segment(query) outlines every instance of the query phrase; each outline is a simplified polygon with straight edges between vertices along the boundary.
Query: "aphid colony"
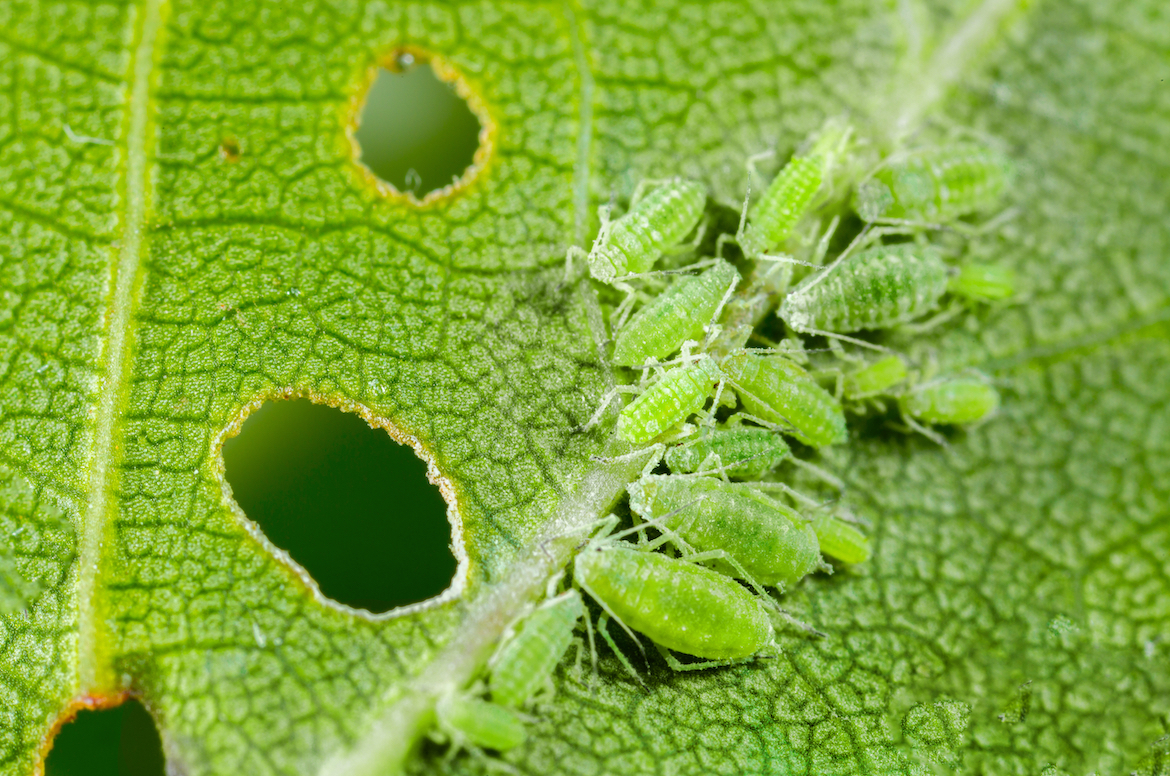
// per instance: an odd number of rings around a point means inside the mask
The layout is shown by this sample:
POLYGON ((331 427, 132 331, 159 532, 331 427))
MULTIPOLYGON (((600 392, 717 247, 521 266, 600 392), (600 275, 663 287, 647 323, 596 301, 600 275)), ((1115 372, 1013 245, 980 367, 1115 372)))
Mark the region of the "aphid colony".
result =
POLYGON ((968 143, 891 155, 858 180, 850 180, 851 130, 831 123, 779 171, 752 207, 745 203, 737 233, 719 237, 717 254, 733 243, 741 255, 738 267, 718 256, 659 273, 652 270, 666 255, 691 253, 701 241, 707 191, 698 183, 677 178, 641 184, 626 213, 615 219, 603 207, 601 229, 590 251, 570 249, 567 272, 583 258, 593 278, 622 293, 612 306, 613 363, 635 377, 609 394, 583 429, 610 422, 612 402, 622 394, 633 397, 617 412, 614 434, 649 463, 627 489, 632 526, 621 530, 614 514, 598 522, 575 555, 567 588, 554 581, 544 602, 514 624, 475 690, 443 697, 435 710, 439 733, 462 747, 506 750, 524 741, 522 710, 551 688, 550 677, 573 643, 582 624, 595 665, 598 632, 631 676, 642 681, 635 665, 614 640, 609 628, 614 621, 642 650, 641 633, 675 670, 694 670, 776 654, 778 629, 793 626, 816 632, 785 613, 767 587, 783 592, 826 565, 824 555, 846 564, 865 563, 871 549, 862 528, 831 500, 824 503, 774 478, 779 466, 795 466, 837 492, 842 486, 834 477, 794 454, 789 438, 802 450, 844 444, 848 439, 846 413, 894 405, 906 427, 945 444, 935 426, 977 424, 994 415, 1000 399, 990 381, 977 373, 937 376, 856 333, 939 324, 971 304, 1004 301, 1015 293, 1011 271, 994 265, 968 264, 955 268, 926 236, 941 227, 968 228, 956 219, 996 208, 1010 180, 1010 165, 992 149, 968 143), (865 226, 831 262, 824 263, 840 213, 822 231, 817 217, 848 206, 865 226), (782 343, 746 347, 774 311, 785 326, 782 343), (826 349, 806 351, 802 337, 824 337, 826 349), (596 605, 595 627, 582 594, 596 605), (856 348, 881 354, 862 358, 856 348))

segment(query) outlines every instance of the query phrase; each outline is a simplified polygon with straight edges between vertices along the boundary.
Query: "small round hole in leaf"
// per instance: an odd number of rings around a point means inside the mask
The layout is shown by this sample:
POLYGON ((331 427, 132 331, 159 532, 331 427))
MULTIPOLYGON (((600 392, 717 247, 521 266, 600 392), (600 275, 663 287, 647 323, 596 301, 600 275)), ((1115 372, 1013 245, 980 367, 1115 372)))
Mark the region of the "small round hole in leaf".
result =
POLYGON ((480 142, 481 124, 464 99, 457 94, 452 83, 440 78, 430 64, 420 63, 414 54, 402 50, 389 58, 377 71, 362 108, 354 136, 360 149, 360 161, 380 179, 398 191, 419 199, 459 181, 472 165, 480 142))
POLYGON ((273 545, 283 550, 309 573, 325 596, 346 606, 378 613, 434 598, 451 586, 457 567, 445 500, 437 487, 427 479, 427 464, 408 446, 397 443, 384 429, 371 428, 361 417, 332 407, 301 400, 267 402, 244 421, 240 433, 223 444, 224 473, 238 505, 273 545))
POLYGON ((52 747, 45 761, 44 776, 164 776, 165 762, 159 735, 150 714, 139 701, 130 700, 113 707, 81 710, 75 718, 65 723, 53 739, 52 747))

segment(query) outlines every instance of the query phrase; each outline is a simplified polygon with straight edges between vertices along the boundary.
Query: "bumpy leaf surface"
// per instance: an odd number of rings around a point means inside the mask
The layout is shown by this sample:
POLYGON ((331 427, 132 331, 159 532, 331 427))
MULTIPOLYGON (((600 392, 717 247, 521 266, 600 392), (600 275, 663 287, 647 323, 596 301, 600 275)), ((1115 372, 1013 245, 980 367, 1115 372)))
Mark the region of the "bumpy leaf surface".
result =
MULTIPOLYGON (((786 153, 827 116, 848 112, 867 133, 906 138, 922 127, 960 125, 1002 140, 1019 166, 1008 224, 971 241, 971 253, 1013 265, 1028 293, 1022 303, 965 317, 925 340, 941 361, 991 373, 1006 398, 1002 416, 941 449, 884 429, 857 428, 853 442, 821 461, 847 479, 851 503, 873 522, 874 559, 860 569, 808 580, 785 600, 793 611, 830 635, 822 641, 786 636, 783 658, 717 671, 675 675, 654 664, 642 689, 608 661, 592 689, 559 672, 557 700, 535 716, 527 743, 504 758, 519 773, 883 774, 940 771, 1001 774, 1170 773, 1170 225, 1170 19, 1159 0, 953 3, 937 9, 895 2, 616 3, 406 2, 0 2, 0 774, 31 774, 54 723, 67 709, 134 691, 154 713, 176 773, 310 774, 367 740, 409 681, 461 644, 464 614, 488 591, 508 585, 514 561, 587 473, 602 438, 574 433, 613 379, 597 348, 596 305, 588 290, 559 284, 564 249, 589 237, 594 206, 648 178, 680 173, 708 181, 718 203, 736 208, 746 187, 743 159, 770 146, 786 153), (221 485, 218 443, 248 405, 275 395, 312 395, 416 437, 456 494, 470 568, 461 598, 401 617, 371 618, 332 604, 248 529, 221 485), (431 51, 464 80, 489 119, 490 147, 473 182, 426 208, 383 194, 356 163, 346 134, 376 58, 403 44, 431 51)), ((429 744, 410 761, 417 772, 491 770, 495 764, 465 755, 445 764, 429 744)))

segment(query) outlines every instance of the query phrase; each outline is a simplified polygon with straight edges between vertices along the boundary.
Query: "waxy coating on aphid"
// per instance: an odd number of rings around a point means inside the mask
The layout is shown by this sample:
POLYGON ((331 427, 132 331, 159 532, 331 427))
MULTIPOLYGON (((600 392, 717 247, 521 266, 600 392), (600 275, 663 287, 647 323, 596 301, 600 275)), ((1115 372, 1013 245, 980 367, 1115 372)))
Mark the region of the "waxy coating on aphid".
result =
POLYGON ((800 366, 782 357, 770 357, 740 352, 729 355, 722 363, 722 368, 730 386, 734 389, 747 412, 767 422, 785 427, 784 431, 806 444, 817 447, 843 443, 848 437, 845 417, 840 403, 824 389, 800 366))
MULTIPOLYGON (((795 583, 817 568, 821 561, 817 537, 811 525, 799 513, 744 484, 732 484, 713 477, 647 475, 628 486, 631 509, 647 521, 670 516, 657 524, 674 533, 699 551, 722 550, 732 557, 752 579, 763 585, 784 586, 795 583)), ((713 563, 717 569, 732 576, 742 576, 732 565, 717 560, 713 563)))
POLYGON ((515 635, 501 646, 492 662, 490 681, 491 698, 496 703, 510 707, 520 707, 530 699, 546 682, 572 642, 574 628, 585 611, 579 592, 572 590, 546 601, 522 621, 515 635))
POLYGON ((900 398, 899 407, 904 415, 931 424, 943 424, 964 425, 978 422, 992 415, 999 407, 999 394, 986 380, 975 377, 957 377, 936 380, 920 385, 900 398))
POLYGON ((456 745, 471 745, 476 747, 504 751, 520 745, 526 738, 526 732, 522 721, 514 712, 499 705, 463 694, 451 693, 441 698, 436 705, 436 720, 440 730, 452 739, 456 745))
POLYGON ((682 239, 695 228, 702 216, 706 201, 706 190, 700 183, 680 178, 672 178, 660 184, 647 195, 633 203, 627 213, 603 226, 588 255, 588 262, 592 276, 602 282, 608 283, 625 275, 646 272, 669 249, 679 244, 682 239))
POLYGON ((1000 301, 1012 297, 1016 291, 1015 273, 1009 268, 994 264, 973 263, 962 266, 948 281, 948 291, 952 294, 971 301, 985 301, 989 302, 1000 301))
POLYGON ((614 363, 624 366, 633 366, 645 363, 650 357, 661 359, 677 351, 686 340, 702 340, 704 326, 709 323, 733 284, 739 281, 739 273, 727 262, 720 261, 698 276, 681 278, 633 316, 617 336, 613 357, 614 363))
POLYGON ((844 395, 850 399, 863 399, 883 394, 908 379, 908 371, 905 363, 900 356, 890 354, 844 376, 844 395))
POLYGON ((943 222, 966 215, 997 207, 1009 183, 1012 167, 1007 159, 988 147, 965 143, 911 152, 888 161, 871 178, 859 187, 855 197, 854 209, 866 222, 880 219, 915 219, 936 222, 943 222))
POLYGON ((770 613, 762 601, 738 583, 716 571, 658 553, 602 545, 587 547, 574 560, 574 581, 597 600, 605 609, 628 627, 643 634, 661 646, 698 657, 721 660, 751 657, 772 643, 774 635, 770 613))
POLYGON ((648 442, 684 422, 688 417, 702 408, 711 394, 714 385, 722 379, 722 374, 712 357, 704 355, 697 363, 679 366, 669 370, 647 388, 621 411, 616 430, 621 438, 635 444, 648 442))
POLYGON ((870 557, 870 546, 869 539, 853 525, 831 514, 825 514, 814 518, 812 525, 823 553, 846 563, 857 564, 864 562, 870 557))
POLYGON ((939 300, 947 290, 949 278, 947 266, 936 249, 909 244, 873 247, 847 257, 825 274, 818 273, 801 282, 783 301, 778 314, 796 332, 824 332, 843 333, 886 328, 913 320, 937 308, 939 300))
POLYGON ((729 478, 758 479, 772 470, 791 454, 789 446, 779 434, 771 430, 750 426, 741 426, 732 428, 709 428, 702 431, 700 435, 665 451, 665 461, 673 473, 691 473, 699 471, 701 466, 707 469, 720 468, 729 478))

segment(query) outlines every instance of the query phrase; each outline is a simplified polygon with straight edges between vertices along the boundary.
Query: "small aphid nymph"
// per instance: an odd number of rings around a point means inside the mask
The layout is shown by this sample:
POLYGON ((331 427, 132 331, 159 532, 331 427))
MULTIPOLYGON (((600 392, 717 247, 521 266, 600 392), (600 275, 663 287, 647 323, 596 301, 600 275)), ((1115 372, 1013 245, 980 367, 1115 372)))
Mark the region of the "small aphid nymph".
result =
POLYGON ((570 590, 543 603, 521 622, 515 635, 501 646, 492 660, 490 683, 491 699, 505 707, 521 707, 549 683, 549 678, 573 640, 573 632, 584 611, 581 595, 575 590, 570 590))
POLYGON ((747 412, 768 423, 777 425, 803 443, 816 447, 843 443, 848 436, 844 412, 839 402, 798 365, 780 356, 761 356, 746 352, 730 354, 721 365, 728 383, 735 391, 747 412))
POLYGON ((992 416, 999 407, 999 393, 986 379, 979 376, 965 377, 960 376, 933 380, 916 387, 900 398, 899 405, 904 417, 935 425, 968 425, 978 423, 992 416))
POLYGON ((852 524, 832 514, 822 514, 814 519, 812 525, 823 553, 849 564, 857 564, 865 562, 870 556, 870 543, 868 538, 852 524))
POLYGON ((680 473, 719 470, 731 478, 748 479, 758 479, 774 469, 792 454, 790 447, 778 433, 764 428, 742 425, 737 427, 706 428, 697 436, 667 450, 665 454, 666 463, 673 473, 680 473))
POLYGON ((713 387, 722 380, 722 372, 710 356, 704 355, 696 363, 682 365, 669 370, 648 387, 620 412, 616 431, 623 440, 636 444, 647 443, 682 424, 689 416, 701 410, 712 392, 713 387))
POLYGON ((1015 295, 1016 289, 1015 273, 1009 268, 993 264, 972 263, 962 266, 948 282, 948 290, 951 294, 970 301, 998 302, 1007 299, 1015 295))
POLYGON ((436 721, 440 732, 446 736, 455 748, 468 747, 506 751, 522 744, 527 739, 523 721, 512 711, 503 707, 466 694, 452 692, 440 698, 436 706, 436 721))
POLYGON ((909 374, 906 364, 899 355, 888 355, 846 375, 843 387, 845 397, 851 400, 867 399, 885 394, 908 379, 909 374))

